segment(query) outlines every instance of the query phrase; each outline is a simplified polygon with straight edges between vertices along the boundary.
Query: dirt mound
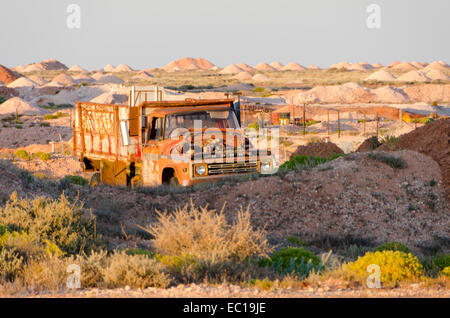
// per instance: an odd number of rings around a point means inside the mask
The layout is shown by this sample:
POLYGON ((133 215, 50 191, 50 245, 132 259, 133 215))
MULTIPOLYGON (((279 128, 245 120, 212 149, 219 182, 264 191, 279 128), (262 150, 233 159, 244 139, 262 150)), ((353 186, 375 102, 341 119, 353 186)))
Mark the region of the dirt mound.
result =
POLYGON ((252 77, 252 79, 253 81, 258 82, 263 82, 270 81, 271 79, 271 78, 263 74, 257 74, 252 77))
POLYGON ((308 96, 311 95, 317 99, 321 103, 347 103, 368 102, 373 101, 374 95, 371 91, 356 83, 347 83, 343 85, 329 86, 317 86, 310 90, 299 94, 300 95, 308 96))
POLYGON ((364 79, 364 81, 371 81, 388 82, 395 81, 396 79, 396 77, 392 75, 392 74, 385 70, 382 69, 378 71, 373 73, 369 76, 364 79))
POLYGON ((128 73, 133 71, 134 70, 129 67, 129 66, 125 64, 122 64, 120 65, 113 70, 113 72, 120 73, 128 73))
POLYGON ((403 82, 424 82, 431 81, 431 79, 426 76, 422 71, 413 70, 409 72, 400 76, 396 79, 396 81, 403 82))
POLYGON ((76 84, 72 77, 66 74, 63 73, 56 76, 52 79, 52 82, 63 84, 65 86, 72 86, 76 84))
POLYGON ((365 140, 361 144, 357 149, 356 152, 367 152, 372 151, 378 148, 381 144, 376 138, 372 137, 365 140))
POLYGON ((125 83, 122 79, 116 76, 112 75, 106 75, 104 76, 103 76, 98 79, 97 78, 97 83, 102 84, 121 84, 125 83))
POLYGON ((276 71, 277 69, 264 62, 262 62, 258 64, 253 68, 259 71, 266 72, 276 71))
POLYGON ((433 68, 431 69, 430 69, 425 72, 426 76, 433 80, 449 81, 450 79, 450 78, 445 72, 440 69, 437 69, 433 68))
POLYGON ((322 69, 317 65, 311 65, 307 67, 307 69, 312 70, 317 70, 322 69))
POLYGON ((76 65, 72 66, 72 67, 68 69, 68 71, 73 72, 79 72, 86 73, 87 71, 87 70, 78 65, 76 65))
POLYGON ((31 105, 20 98, 18 97, 13 97, 0 105, 0 113, 1 115, 8 114, 15 114, 16 112, 19 114, 25 114, 29 115, 40 114, 44 112, 41 108, 34 106, 31 105))
POLYGON ((103 69, 104 72, 113 72, 115 69, 115 67, 111 64, 107 64, 103 69))
POLYGON ((229 65, 220 71, 218 72, 221 74, 236 74, 244 71, 243 69, 238 66, 234 64, 231 64, 229 65))
POLYGON ((195 58, 185 57, 178 60, 172 62, 161 68, 166 71, 172 71, 197 70, 211 70, 215 67, 212 63, 205 59, 201 58, 195 58))
POLYGON ((252 79, 252 75, 248 72, 246 71, 242 71, 244 72, 240 72, 234 76, 233 77, 233 78, 238 80, 241 81, 251 80, 252 79))
POLYGON ((144 71, 139 71, 133 78, 133 80, 148 81, 153 79, 155 77, 151 75, 151 74, 144 71))
POLYGON ((44 71, 47 70, 68 70, 68 67, 62 63, 54 59, 51 59, 47 60, 43 60, 42 62, 38 63, 33 63, 28 65, 24 67, 24 72, 44 71))
POLYGON ((40 85, 29 79, 25 77, 21 77, 19 78, 13 82, 7 85, 7 87, 12 88, 32 87, 36 87, 40 86, 40 85))
MULTIPOLYGON (((394 150, 401 150, 405 149, 417 151, 434 159, 440 166, 448 198, 450 199, 450 119, 441 119, 416 129, 410 133, 400 136, 399 140, 393 147, 394 150)), ((382 145, 378 150, 389 150, 388 145, 382 145)))
POLYGON ((407 96, 402 89, 386 86, 382 87, 372 90, 372 93, 375 94, 375 102, 382 103, 404 103, 409 102, 408 94, 407 96))
POLYGON ((95 103, 104 104, 110 104, 108 105, 115 104, 126 104, 128 101, 128 97, 127 95, 119 94, 105 93, 98 96, 91 100, 91 102, 95 103))
POLYGON ((424 84, 420 85, 416 85, 407 87, 402 90, 408 95, 409 99, 413 102, 426 102, 430 103, 434 101, 439 101, 445 103, 450 102, 450 84, 424 84))
POLYGON ((22 76, 22 75, 19 74, 7 68, 2 65, 0 65, 0 81, 6 84, 7 85, 13 82, 22 76))
POLYGON ((421 70, 426 71, 433 69, 447 70, 449 69, 445 62, 443 63, 445 64, 440 63, 436 61, 431 63, 430 64, 421 70))
POLYGON ((32 75, 34 76, 27 77, 31 80, 36 83, 40 86, 44 85, 48 83, 49 82, 44 79, 36 75, 32 75))
POLYGON ((325 143, 319 142, 314 143, 310 143, 305 146, 299 146, 294 152, 291 156, 290 159, 296 156, 312 156, 324 158, 328 158, 336 154, 344 154, 344 151, 335 144, 330 142, 325 143))
POLYGON ((351 65, 351 63, 344 61, 342 62, 340 62, 336 64, 331 65, 330 68, 339 69, 348 69, 351 65))
POLYGON ((299 64, 294 62, 291 62, 289 63, 280 69, 280 71, 299 71, 306 70, 304 69, 306 68, 299 64))
POLYGON ((82 73, 72 76, 72 78, 76 83, 80 83, 84 82, 89 83, 94 83, 96 80, 88 75, 87 73, 82 73))
POLYGON ((280 70, 284 65, 277 61, 275 61, 269 64, 269 65, 277 70, 280 70))
POLYGON ((417 70, 417 68, 415 66, 408 62, 402 62, 392 67, 393 70, 401 70, 408 71, 417 70))
POLYGON ((250 65, 243 63, 237 63, 239 64, 235 64, 235 65, 243 70, 248 72, 250 73, 255 71, 250 65))

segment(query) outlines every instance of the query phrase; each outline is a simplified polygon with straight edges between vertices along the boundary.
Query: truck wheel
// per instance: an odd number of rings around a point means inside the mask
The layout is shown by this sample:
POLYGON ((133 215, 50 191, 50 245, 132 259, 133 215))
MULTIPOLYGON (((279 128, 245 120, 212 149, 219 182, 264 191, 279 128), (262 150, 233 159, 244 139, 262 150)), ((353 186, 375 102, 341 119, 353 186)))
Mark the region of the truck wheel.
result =
POLYGON ((101 182, 100 177, 100 173, 96 173, 94 174, 93 174, 90 180, 90 186, 95 187, 97 187, 101 182))

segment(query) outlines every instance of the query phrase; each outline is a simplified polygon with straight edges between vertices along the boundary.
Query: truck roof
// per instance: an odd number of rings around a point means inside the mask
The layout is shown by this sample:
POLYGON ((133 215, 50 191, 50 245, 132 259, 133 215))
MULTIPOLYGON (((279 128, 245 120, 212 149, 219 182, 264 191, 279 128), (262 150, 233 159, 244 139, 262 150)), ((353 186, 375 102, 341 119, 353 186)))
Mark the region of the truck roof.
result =
POLYGON ((159 108, 154 108, 146 110, 145 112, 146 114, 159 115, 163 116, 170 115, 176 113, 194 112, 197 111, 207 111, 216 110, 221 111, 230 109, 229 105, 203 105, 199 106, 194 107, 196 108, 182 107, 159 108))
POLYGON ((149 101, 141 103, 141 107, 161 108, 172 107, 187 107, 206 106, 210 106, 219 105, 229 107, 231 107, 235 99, 207 99, 203 100, 199 99, 189 99, 181 101, 149 101))

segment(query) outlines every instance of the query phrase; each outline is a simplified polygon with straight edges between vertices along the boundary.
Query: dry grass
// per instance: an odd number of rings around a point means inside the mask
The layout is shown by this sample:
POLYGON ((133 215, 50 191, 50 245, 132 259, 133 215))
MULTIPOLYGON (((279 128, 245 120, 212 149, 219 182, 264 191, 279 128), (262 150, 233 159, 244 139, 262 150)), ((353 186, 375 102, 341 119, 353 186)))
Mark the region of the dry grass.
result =
POLYGON ((233 261, 242 261, 249 258, 260 255, 264 255, 270 250, 269 245, 264 232, 259 230, 254 230, 250 223, 250 215, 249 210, 239 210, 236 221, 232 224, 228 224, 223 211, 208 210, 207 207, 197 208, 191 203, 190 208, 187 204, 184 208, 177 209, 171 214, 158 212, 158 221, 154 224, 149 225, 145 230, 154 236, 154 246, 157 251, 162 254, 174 256, 189 255, 201 260, 208 260, 213 263, 232 260, 233 261))

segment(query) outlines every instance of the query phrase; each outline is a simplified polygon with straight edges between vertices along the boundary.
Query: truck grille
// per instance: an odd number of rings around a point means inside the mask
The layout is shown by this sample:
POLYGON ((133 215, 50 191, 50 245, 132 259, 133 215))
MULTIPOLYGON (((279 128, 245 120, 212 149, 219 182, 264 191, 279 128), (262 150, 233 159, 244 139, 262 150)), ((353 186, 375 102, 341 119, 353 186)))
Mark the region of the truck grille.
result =
POLYGON ((208 175, 221 175, 226 174, 249 173, 254 173, 258 172, 258 162, 248 162, 226 163, 214 163, 208 164, 208 175))

